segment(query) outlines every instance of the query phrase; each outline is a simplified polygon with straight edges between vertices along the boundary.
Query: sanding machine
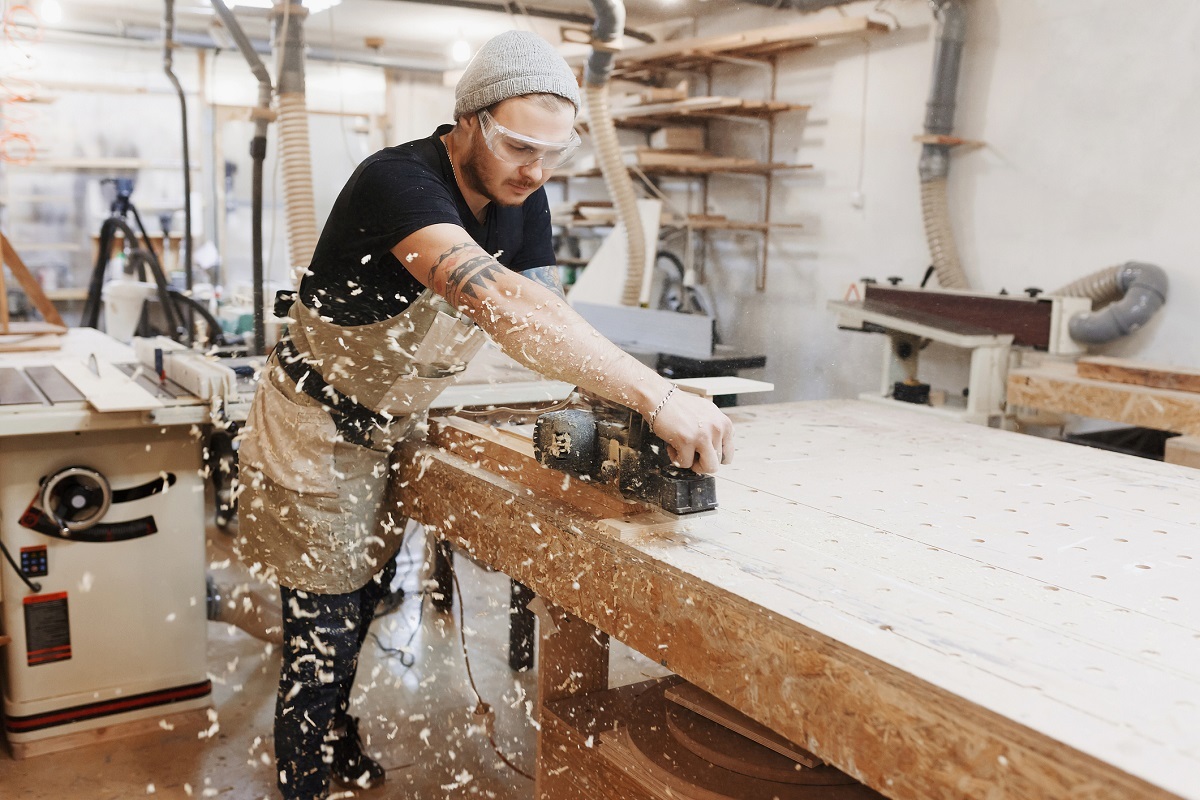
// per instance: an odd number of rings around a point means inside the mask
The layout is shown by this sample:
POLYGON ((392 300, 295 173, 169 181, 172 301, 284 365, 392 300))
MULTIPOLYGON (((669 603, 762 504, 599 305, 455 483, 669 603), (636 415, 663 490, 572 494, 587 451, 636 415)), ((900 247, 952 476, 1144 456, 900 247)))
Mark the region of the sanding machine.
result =
POLYGON ((907 286, 892 277, 888 286, 867 279, 851 287, 845 300, 828 302, 828 307, 837 313, 839 328, 885 334, 889 342, 884 354, 880 392, 859 395, 862 400, 905 403, 978 424, 993 424, 1005 414, 1005 387, 1007 374, 1023 350, 1037 350, 1051 355, 1074 356, 1085 349, 1070 337, 1069 320, 1091 308, 1091 299, 1080 297, 1048 296, 1033 288, 1020 296, 907 286), (969 364, 963 388, 949 391, 936 389, 917 375, 922 352, 932 344, 968 355, 969 364))

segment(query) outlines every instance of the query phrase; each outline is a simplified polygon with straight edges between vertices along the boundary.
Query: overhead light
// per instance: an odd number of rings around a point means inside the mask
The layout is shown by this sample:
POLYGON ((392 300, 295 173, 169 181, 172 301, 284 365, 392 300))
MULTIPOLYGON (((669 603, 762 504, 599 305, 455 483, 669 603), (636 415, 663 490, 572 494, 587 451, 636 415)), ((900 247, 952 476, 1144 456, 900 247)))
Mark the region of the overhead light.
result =
POLYGON ((63 10, 61 4, 56 0, 42 0, 38 7, 38 13, 42 21, 51 24, 56 24, 62 21, 63 17, 63 10))
POLYGON ((310 14, 316 14, 341 4, 341 0, 307 0, 304 4, 310 14))
MULTIPOLYGON (((340 5, 341 0, 306 0, 302 4, 309 14, 316 14, 326 10, 334 6, 340 5)), ((235 7, 250 8, 272 9, 276 5, 275 0, 231 0, 230 5, 235 7)))
POLYGON ((451 44, 450 53, 450 57, 455 63, 464 64, 470 60, 472 53, 472 49, 470 43, 464 39, 460 38, 451 44))

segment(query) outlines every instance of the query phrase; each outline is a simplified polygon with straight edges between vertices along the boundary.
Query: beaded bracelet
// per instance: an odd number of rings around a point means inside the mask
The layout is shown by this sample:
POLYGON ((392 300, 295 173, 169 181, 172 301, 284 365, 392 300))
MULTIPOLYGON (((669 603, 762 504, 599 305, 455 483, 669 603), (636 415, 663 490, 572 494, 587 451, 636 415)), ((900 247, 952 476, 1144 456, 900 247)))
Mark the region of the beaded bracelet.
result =
POLYGON ((658 415, 677 388, 673 383, 668 391, 657 406, 651 413, 648 420, 648 424, 651 431, 653 431, 655 422, 658 415))

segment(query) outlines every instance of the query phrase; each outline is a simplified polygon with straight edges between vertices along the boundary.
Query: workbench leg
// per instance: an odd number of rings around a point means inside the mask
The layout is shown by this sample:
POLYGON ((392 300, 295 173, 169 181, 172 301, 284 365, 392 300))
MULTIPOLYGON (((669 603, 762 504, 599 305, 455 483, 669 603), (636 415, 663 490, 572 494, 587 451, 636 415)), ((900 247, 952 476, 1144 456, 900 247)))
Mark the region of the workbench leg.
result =
POLYGON ((532 591, 516 580, 510 580, 510 624, 509 665, 513 671, 524 671, 533 667, 534 658, 535 613, 526 606, 535 598, 532 591))
POLYGON ((452 573, 453 567, 453 552, 451 544, 444 540, 438 539, 433 544, 432 563, 430 575, 430 579, 435 583, 434 592, 431 598, 432 605, 437 611, 448 612, 453 608, 454 588, 452 573))
MULTIPOLYGON (((544 723, 543 708, 545 704, 571 697, 608 689, 609 636, 559 608, 545 604, 540 599, 535 601, 540 624, 538 648, 538 719, 544 723)), ((545 757, 548 746, 545 737, 546 724, 542 724, 537 743, 537 767, 534 796, 536 800, 567 800, 572 789, 559 790, 557 777, 561 772, 549 768, 550 761, 545 757)))

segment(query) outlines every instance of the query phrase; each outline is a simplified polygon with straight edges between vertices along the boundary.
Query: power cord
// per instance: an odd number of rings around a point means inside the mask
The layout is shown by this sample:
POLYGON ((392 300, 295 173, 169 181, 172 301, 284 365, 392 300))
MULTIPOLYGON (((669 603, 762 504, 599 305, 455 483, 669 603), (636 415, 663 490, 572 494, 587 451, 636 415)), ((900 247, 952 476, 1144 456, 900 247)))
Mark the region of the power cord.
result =
POLYGON ((2 541, 0 541, 0 549, 8 562, 21 580, 28 586, 30 590, 36 594, 41 591, 41 584, 30 580, 28 576, 19 567, 2 541))
POLYGON ((473 677, 466 640, 463 596, 454 565, 452 560, 450 566, 450 571, 458 601, 460 638, 468 677, 471 688, 477 699, 477 704, 473 713, 477 720, 482 720, 482 725, 487 735, 489 742, 497 756, 512 770, 528 780, 533 781, 534 777, 513 763, 501 750, 494 738, 494 731, 495 713, 491 706, 482 699, 473 677))

